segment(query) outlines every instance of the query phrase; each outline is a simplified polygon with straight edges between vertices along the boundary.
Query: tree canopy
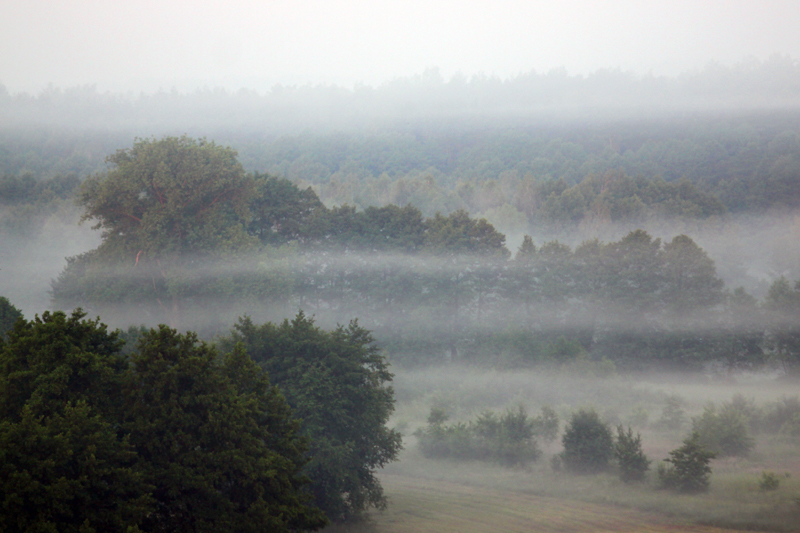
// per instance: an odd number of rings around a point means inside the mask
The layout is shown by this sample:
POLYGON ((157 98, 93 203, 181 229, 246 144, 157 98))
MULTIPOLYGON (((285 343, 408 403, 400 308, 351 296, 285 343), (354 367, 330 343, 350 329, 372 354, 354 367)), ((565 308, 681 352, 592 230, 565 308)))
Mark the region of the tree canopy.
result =
POLYGON ((165 326, 144 332, 129 360, 120 354, 122 342, 98 320, 87 320, 79 309, 68 316, 62 312, 46 313, 32 321, 18 321, 0 351, 0 523, 3 531, 125 532, 201 531, 289 531, 318 529, 326 519, 309 501, 304 474, 306 441, 298 436, 298 424, 282 396, 240 347, 221 358, 215 349, 198 342, 193 334, 182 335, 165 326))
POLYGON ((385 360, 379 352, 370 333, 355 321, 328 332, 315 325, 313 320, 301 312, 293 320, 275 324, 255 325, 250 318, 241 319, 225 344, 241 342, 253 359, 261 365, 284 394, 298 417, 302 419, 302 433, 311 439, 311 460, 305 470, 313 481, 311 487, 317 505, 331 518, 336 520, 359 514, 371 506, 383 508, 386 502, 381 486, 375 475, 375 470, 396 459, 401 447, 401 435, 385 425, 394 408, 393 390, 388 384, 392 377, 385 360))

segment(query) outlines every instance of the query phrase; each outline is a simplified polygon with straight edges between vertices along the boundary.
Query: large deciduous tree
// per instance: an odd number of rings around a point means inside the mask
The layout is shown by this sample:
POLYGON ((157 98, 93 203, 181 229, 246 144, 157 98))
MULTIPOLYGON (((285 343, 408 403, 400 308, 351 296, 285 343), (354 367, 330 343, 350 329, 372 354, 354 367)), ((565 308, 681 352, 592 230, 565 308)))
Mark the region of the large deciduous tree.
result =
POLYGON ((119 353, 120 341, 97 321, 84 320, 81 312, 75 312, 70 316, 58 312, 46 313, 30 322, 18 321, 0 351, 0 530, 7 532, 39 531, 84 532, 99 531, 124 532, 128 526, 138 524, 151 508, 149 488, 135 469, 135 454, 127 438, 119 430, 119 391, 124 378, 125 364, 119 353))
POLYGON ((146 139, 136 141, 131 149, 120 150, 106 159, 113 166, 108 172, 89 177, 82 187, 78 202, 86 208, 82 219, 96 221, 94 228, 102 230, 102 243, 97 249, 72 259, 53 287, 54 300, 61 306, 123 302, 129 305, 138 301, 157 302, 173 326, 180 326, 182 301, 196 289, 201 261, 219 259, 252 246, 257 240, 246 232, 250 203, 254 194, 253 180, 247 177, 233 150, 204 140, 197 141, 186 137, 167 137, 160 140, 146 139))
POLYGON ((194 334, 180 335, 166 326, 144 332, 129 361, 121 353, 121 340, 97 320, 86 320, 80 310, 67 317, 63 312, 46 313, 30 322, 19 320, 0 349, 0 530, 6 532, 55 531, 71 533, 112 532, 282 532, 318 529, 325 524, 324 514, 310 504, 304 474, 306 441, 298 436, 298 424, 285 400, 240 346, 222 358, 214 349, 197 342, 194 334))
POLYGON ((311 487, 317 504, 330 518, 337 520, 357 515, 370 506, 385 507, 385 498, 374 470, 396 459, 401 447, 401 435, 385 425, 394 407, 393 390, 388 384, 392 377, 387 364, 374 344, 371 334, 355 322, 328 332, 317 327, 311 319, 300 313, 292 320, 276 325, 268 323, 257 327, 249 318, 242 318, 225 343, 243 342, 248 352, 268 373, 273 383, 279 387, 303 423, 302 432, 311 439, 310 457, 306 471, 313 481, 311 487))

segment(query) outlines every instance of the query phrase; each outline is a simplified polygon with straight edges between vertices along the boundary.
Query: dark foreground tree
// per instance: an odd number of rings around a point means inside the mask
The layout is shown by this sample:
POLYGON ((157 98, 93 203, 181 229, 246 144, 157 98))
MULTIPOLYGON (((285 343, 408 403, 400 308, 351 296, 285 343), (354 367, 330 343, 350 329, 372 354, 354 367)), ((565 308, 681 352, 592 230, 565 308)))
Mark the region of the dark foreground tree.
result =
POLYGON ((96 321, 83 320, 84 315, 78 310, 68 317, 62 312, 46 313, 30 322, 19 321, 0 350, 0 530, 7 532, 51 531, 68 532, 123 532, 139 523, 152 508, 149 488, 135 469, 135 454, 126 437, 119 433, 119 392, 125 366, 118 352, 120 344, 113 333, 108 333, 105 326, 96 321))
POLYGON ((290 409, 281 395, 239 345, 221 360, 216 350, 198 341, 193 332, 182 335, 164 325, 140 337, 137 351, 131 357, 132 366, 127 386, 126 424, 145 479, 154 486, 155 509, 143 522, 144 530, 165 532, 232 531, 242 532, 283 531, 320 528, 325 522, 323 515, 308 504, 309 496, 303 489, 308 480, 300 473, 305 463, 305 442, 298 437, 298 423, 291 418, 290 409))
POLYGON ((0 341, 1 343, 6 333, 10 331, 15 324, 16 320, 23 317, 22 313, 5 297, 0 296, 0 341))
POLYGON ((227 343, 243 342, 248 352, 268 373, 273 383, 279 387, 303 423, 301 432, 311 439, 311 460, 305 470, 311 479, 315 503, 333 520, 345 519, 360 513, 370 506, 384 508, 386 501, 374 470, 396 459, 401 447, 401 435, 385 425, 394 407, 393 390, 388 384, 392 377, 387 364, 375 345, 371 333, 354 322, 329 332, 319 328, 301 312, 291 321, 287 320, 279 325, 268 323, 257 327, 249 318, 240 319, 227 343))
POLYGON ((594 410, 581 410, 573 414, 566 427, 562 440, 564 448, 561 457, 564 467, 570 471, 580 473, 596 473, 606 469, 614 455, 614 443, 612 434, 608 424, 604 423, 594 410))
POLYGON ((165 326, 142 334, 130 367, 120 351, 122 343, 98 321, 84 320, 84 314, 76 310, 69 318, 63 312, 47 313, 31 322, 19 321, 0 350, 0 530, 7 532, 57 531, 62 532, 215 532, 219 531, 274 532, 317 529, 326 523, 321 512, 310 505, 302 469, 305 463, 305 441, 297 436, 298 423, 291 417, 287 403, 240 347, 221 360, 215 350, 197 342, 194 334, 180 335, 165 326))

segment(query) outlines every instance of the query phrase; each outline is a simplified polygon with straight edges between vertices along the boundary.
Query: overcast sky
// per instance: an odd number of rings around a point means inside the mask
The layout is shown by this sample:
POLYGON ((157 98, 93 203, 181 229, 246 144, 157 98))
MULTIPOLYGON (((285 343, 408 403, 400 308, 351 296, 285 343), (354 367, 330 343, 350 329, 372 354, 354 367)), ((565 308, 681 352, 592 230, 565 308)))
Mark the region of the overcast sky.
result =
POLYGON ((775 53, 800 58, 800 0, 628 0, 606 1, 574 0, 441 0, 23 0, 0 0, 0 81, 11 92, 40 92, 49 82, 61 87, 94 84, 102 91, 190 90, 199 87, 250 88, 263 91, 278 83, 286 85, 331 83, 348 87, 361 83, 375 86, 396 77, 412 76, 436 66, 446 79, 459 72, 467 76, 482 74, 506 78, 525 72, 565 67, 570 74, 586 74, 603 67, 667 75, 702 67, 713 60, 730 65, 749 58, 764 59, 775 53))

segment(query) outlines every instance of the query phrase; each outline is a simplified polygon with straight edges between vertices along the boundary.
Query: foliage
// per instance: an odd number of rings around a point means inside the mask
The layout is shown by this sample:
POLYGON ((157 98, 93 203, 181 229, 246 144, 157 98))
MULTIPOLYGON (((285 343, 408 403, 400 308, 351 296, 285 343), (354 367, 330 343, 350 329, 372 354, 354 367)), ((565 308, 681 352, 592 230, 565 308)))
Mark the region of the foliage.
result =
POLYGON ((0 296, 0 342, 1 344, 6 334, 11 330, 18 319, 23 318, 22 312, 18 309, 5 297, 0 296))
POLYGON ((109 172, 90 177, 82 185, 78 201, 85 209, 82 220, 96 220, 94 228, 102 230, 102 244, 96 249, 71 259, 65 270, 53 285, 53 297, 61 306, 99 302, 114 302, 138 293, 164 308, 171 324, 177 327, 182 319, 182 303, 196 291, 199 262, 225 259, 227 254, 251 248, 256 240, 246 233, 245 223, 249 215, 248 205, 253 195, 253 182, 247 178, 232 149, 183 137, 167 137, 161 140, 137 140, 131 149, 118 151, 106 160, 114 167, 109 172), (162 302, 170 302, 168 311, 162 302))
POLYGON ((555 410, 550 405, 544 405, 541 409, 541 414, 533 420, 534 424, 534 435, 549 443, 554 441, 558 437, 559 427, 559 417, 555 410))
POLYGON ((724 404, 719 411, 713 403, 709 403, 705 408, 701 416, 692 419, 692 432, 697 435, 698 442, 708 450, 719 456, 747 456, 755 445, 755 441, 750 434, 747 421, 734 404, 724 404))
POLYGON ((321 513, 309 505, 309 495, 303 490, 309 480, 300 473, 306 462, 306 442, 298 437, 299 426, 282 396, 239 345, 221 359, 216 350, 198 341, 194 333, 181 334, 163 325, 140 336, 136 352, 131 356, 131 370, 126 385, 125 428, 138 455, 139 467, 146 481, 155 487, 152 494, 158 504, 142 523, 147 531, 284 531, 319 528, 326 523, 321 513))
POLYGON ((312 480, 311 488, 316 504, 332 519, 337 520, 360 514, 371 506, 385 508, 386 500, 374 471, 395 459, 401 448, 401 434, 385 426, 394 408, 393 389, 388 385, 392 376, 370 333, 355 321, 329 332, 317 327, 312 319, 300 312, 294 319, 277 325, 270 323, 256 326, 249 317, 241 319, 223 345, 233 345, 241 341, 249 354, 269 375, 273 383, 280 388, 302 423, 302 433, 310 439, 310 461, 304 470, 312 480))
POLYGON ((788 374, 800 372, 800 279, 791 287, 789 282, 786 278, 782 277, 774 281, 770 287, 764 303, 764 307, 767 313, 768 327, 767 343, 774 357, 788 374))
POLYGON ((707 491, 710 485, 710 476, 712 472, 709 462, 717 455, 713 452, 706 450, 699 441, 698 433, 693 433, 684 440, 682 446, 669 452, 670 457, 664 460, 672 465, 658 464, 658 478, 662 487, 685 493, 695 493, 707 491))
POLYGON ((621 424, 617 428, 617 438, 614 445, 614 453, 618 463, 620 472, 620 479, 626 483, 643 480, 651 462, 642 451, 641 442, 641 435, 637 433, 635 437, 630 426, 626 433, 621 424))
POLYGON ((446 417, 441 410, 433 408, 428 418, 428 427, 419 429, 415 434, 418 438, 421 451, 427 457, 490 461, 510 466, 535 461, 540 454, 535 438, 537 420, 529 417, 521 406, 514 410, 510 409, 501 415, 488 411, 482 412, 475 421, 445 425, 446 417))
POLYGON ((561 455, 564 468, 572 472, 581 473, 596 473, 606 469, 614 455, 614 440, 608 424, 602 421, 597 413, 593 410, 582 409, 573 414, 565 429, 562 439, 564 449, 561 455))
POLYGON ((136 455, 126 436, 118 432, 120 412, 118 398, 126 363, 117 353, 119 345, 116 336, 97 321, 84 320, 83 312, 75 311, 70 315, 47 312, 31 321, 18 321, 4 345, 0 345, 0 526, 5 532, 40 531, 86 532, 91 531, 122 531, 141 522, 151 509, 150 489, 135 468, 136 455))
POLYGON ((308 504, 307 480, 300 472, 305 463, 305 441, 297 436, 298 425, 283 398, 240 347, 221 359, 216 351, 198 342, 193 334, 180 335, 165 326, 143 333, 129 361, 121 353, 122 342, 98 320, 86 320, 79 309, 69 317, 62 312, 46 313, 30 322, 19 320, 0 350, 0 525, 3 531, 127 532, 144 531, 289 531, 317 529, 326 523, 320 511, 308 504))
POLYGON ((770 491, 777 490, 780 485, 780 479, 778 475, 773 472, 763 471, 760 477, 759 482, 759 489, 763 491, 770 491))
POLYGON ((686 419, 686 414, 682 406, 683 402, 682 398, 676 395, 670 395, 665 398, 661 417, 657 425, 674 432, 680 431, 686 419))

